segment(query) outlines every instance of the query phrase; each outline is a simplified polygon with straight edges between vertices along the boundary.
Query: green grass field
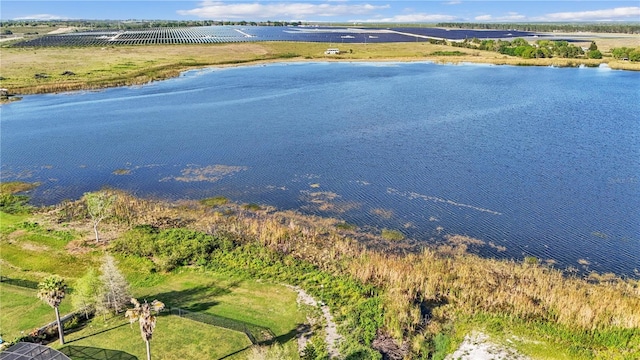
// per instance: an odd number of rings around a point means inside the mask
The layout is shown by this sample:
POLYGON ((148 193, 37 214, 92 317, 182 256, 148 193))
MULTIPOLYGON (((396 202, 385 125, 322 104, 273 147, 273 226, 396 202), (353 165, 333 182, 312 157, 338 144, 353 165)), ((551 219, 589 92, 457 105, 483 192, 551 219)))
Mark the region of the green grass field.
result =
MULTIPOLYGON (((248 338, 243 333, 228 330, 171 315, 158 316, 156 327, 151 342, 152 353, 156 359, 237 359, 246 358, 246 352, 252 345, 248 338)), ((139 359, 144 359, 146 355, 145 344, 141 337, 138 323, 130 324, 123 316, 109 319, 105 321, 100 318, 95 319, 82 329, 66 334, 66 345, 60 346, 57 342, 51 344, 54 348, 73 347, 89 347, 120 351, 133 355, 139 359)))
POLYGON ((210 272, 186 270, 167 276, 161 284, 135 289, 135 296, 150 301, 157 299, 165 303, 166 307, 178 307, 186 310, 212 314, 266 327, 272 330, 276 336, 284 336, 294 330, 297 325, 304 323, 305 319, 304 313, 298 311, 296 302, 297 294, 292 290, 283 286, 249 280, 236 279, 210 272))
MULTIPOLYGON (((62 315, 72 311, 71 302, 74 281, 83 275, 89 267, 99 268, 102 249, 76 253, 68 250, 69 244, 89 236, 70 231, 48 228, 43 218, 27 214, 17 215, 0 212, 0 256, 2 281, 0 285, 0 334, 5 341, 10 341, 56 319, 53 310, 36 297, 36 284, 48 274, 57 274, 64 277, 71 289, 59 308, 62 315)), ((292 356, 297 355, 296 327, 306 321, 306 313, 298 308, 294 291, 284 286, 253 280, 236 278, 203 270, 180 268, 168 274, 150 271, 148 260, 131 257, 125 258, 119 257, 120 269, 130 282, 132 295, 138 299, 161 300, 167 307, 220 316, 256 326, 269 328, 292 356)), ((205 358, 245 359, 252 344, 246 334, 178 317, 167 312, 159 317, 151 348, 156 358, 169 359, 205 358)), ((89 348, 105 349, 106 358, 114 354, 106 351, 121 351, 142 359, 145 355, 145 348, 137 324, 129 325, 123 314, 106 320, 99 316, 81 328, 66 335, 68 351, 89 348)))
MULTIPOLYGON (((312 237, 286 236, 297 233, 283 212, 257 220, 255 216, 225 218, 197 207, 183 206, 177 214, 173 205, 165 206, 121 195, 122 204, 134 203, 143 212, 164 220, 167 213, 185 220, 192 218, 228 232, 227 220, 246 237, 218 238, 184 228, 163 231, 150 225, 155 221, 146 217, 134 228, 115 221, 105 225, 111 232, 111 249, 131 287, 132 295, 141 300, 161 300, 169 310, 182 309, 200 314, 199 322, 179 317, 172 310, 160 315, 152 344, 154 358, 169 359, 198 358, 227 359, 251 358, 254 351, 242 330, 267 328, 284 347, 270 347, 286 354, 283 358, 297 358, 296 328, 311 315, 316 341, 323 335, 322 321, 316 317, 318 309, 298 309, 296 292, 279 282, 297 285, 330 306, 343 337, 341 349, 345 357, 379 359, 381 355, 370 347, 378 331, 398 331, 398 338, 409 336, 414 356, 441 359, 475 329, 488 334, 493 341, 509 345, 536 359, 638 359, 639 347, 637 281, 605 277, 600 281, 568 277, 536 264, 507 262, 480 258, 452 248, 426 249, 419 255, 393 256, 384 252, 357 252, 354 246, 340 241, 323 219, 314 219, 327 234, 312 237), (439 301, 422 299, 422 304, 416 304, 416 293, 424 290, 449 294, 439 301), (409 326, 422 326, 420 306, 431 306, 432 318, 423 331, 409 326), (212 243, 208 254, 193 256, 200 250, 189 247, 194 238, 198 244, 212 243), (180 256, 186 260, 163 272, 164 259, 180 256), (327 247, 353 255, 334 258, 326 252, 327 247), (286 238, 289 253, 283 254, 273 250, 286 238), (251 229, 261 229, 259 240, 251 241, 251 229), (180 251, 190 251, 191 257, 182 256, 180 251), (585 317, 585 309, 595 316, 585 317), (224 324, 225 329, 209 324, 224 324)), ((35 297, 35 285, 50 273, 62 275, 71 285, 91 267, 98 267, 107 245, 95 245, 86 220, 60 224, 58 218, 42 209, 31 215, 19 206, 12 206, 13 215, 0 212, 0 268, 3 281, 0 285, 0 332, 5 340, 11 341, 20 335, 53 320, 53 311, 35 297)), ((136 323, 131 326, 120 316, 104 319, 101 315, 67 335, 68 346, 61 348, 77 359, 83 358, 78 354, 91 352, 93 359, 126 359, 143 358, 145 349, 136 323)), ((70 298, 62 302, 62 314, 71 311, 70 298)), ((75 204, 67 204, 63 214, 75 211, 75 204)), ((298 221, 304 218, 297 214, 287 214, 298 221)))
MULTIPOLYGON (((0 334, 5 341, 10 341, 22 335, 26 335, 35 328, 55 320, 55 315, 53 309, 36 297, 37 290, 35 289, 12 285, 3 281, 0 285, 0 334)), ((60 313, 67 313, 71 311, 71 303, 67 301, 61 304, 60 313)))

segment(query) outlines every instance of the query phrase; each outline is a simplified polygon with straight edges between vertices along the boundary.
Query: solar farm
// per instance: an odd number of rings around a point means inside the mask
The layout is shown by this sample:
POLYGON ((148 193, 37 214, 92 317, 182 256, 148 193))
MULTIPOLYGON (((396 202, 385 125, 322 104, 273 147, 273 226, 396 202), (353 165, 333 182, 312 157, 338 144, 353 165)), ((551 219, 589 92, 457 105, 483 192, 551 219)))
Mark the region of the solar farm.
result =
POLYGON ((461 41, 468 38, 490 39, 524 37, 535 35, 529 32, 498 30, 475 30, 428 28, 357 28, 335 27, 284 27, 262 26, 201 26, 197 27, 161 28, 138 30, 82 31, 70 33, 48 35, 16 43, 16 47, 79 46, 143 45, 164 44, 195 44, 273 41, 290 41, 336 43, 381 43, 404 42, 421 42, 438 40, 461 41))

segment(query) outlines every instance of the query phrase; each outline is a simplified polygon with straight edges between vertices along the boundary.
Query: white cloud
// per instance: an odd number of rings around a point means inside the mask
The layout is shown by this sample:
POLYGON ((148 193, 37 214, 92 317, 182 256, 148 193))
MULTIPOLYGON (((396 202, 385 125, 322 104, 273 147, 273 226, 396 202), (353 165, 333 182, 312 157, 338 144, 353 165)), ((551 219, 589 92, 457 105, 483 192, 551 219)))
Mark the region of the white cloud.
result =
POLYGON ((30 15, 18 17, 14 18, 14 20, 64 20, 68 19, 68 18, 56 15, 48 14, 33 14, 35 15, 30 15))
POLYGON ((350 20, 350 22, 372 22, 395 23, 403 23, 426 22, 442 22, 455 21, 460 19, 456 16, 440 14, 435 14, 417 13, 418 14, 395 15, 397 16, 382 18, 383 17, 378 18, 363 20, 350 20))
POLYGON ((204 1, 197 8, 189 10, 179 10, 177 14, 212 19, 253 19, 257 18, 268 19, 300 19, 314 17, 330 17, 350 15, 359 15, 368 14, 378 10, 389 8, 389 5, 356 4, 352 5, 344 2, 316 3, 287 3, 283 2, 279 3, 228 3, 213 1, 204 1))
POLYGON ((474 18, 476 21, 485 22, 499 22, 504 21, 508 22, 513 21, 518 21, 525 20, 526 16, 519 14, 515 12, 509 12, 507 15, 495 17, 491 15, 483 15, 477 16, 474 18))
POLYGON ((496 16, 487 14, 474 17, 474 21, 485 22, 507 22, 530 21, 556 21, 561 22, 584 21, 605 21, 628 20, 632 20, 636 21, 640 20, 640 7, 623 7, 619 8, 607 9, 590 11, 564 12, 552 13, 536 17, 529 17, 515 12, 511 12, 503 16, 496 16))
POLYGON ((640 20, 640 7, 621 7, 618 8, 588 11, 570 12, 563 12, 547 14, 535 20, 548 21, 588 21, 611 20, 633 20, 637 21, 640 20))
POLYGON ((473 18, 477 21, 492 21, 493 19, 494 18, 490 15, 483 15, 479 16, 475 16, 477 17, 473 18))
POLYGON ((462 3, 462 1, 458 0, 454 0, 446 2, 443 4, 448 5, 458 5, 462 3))

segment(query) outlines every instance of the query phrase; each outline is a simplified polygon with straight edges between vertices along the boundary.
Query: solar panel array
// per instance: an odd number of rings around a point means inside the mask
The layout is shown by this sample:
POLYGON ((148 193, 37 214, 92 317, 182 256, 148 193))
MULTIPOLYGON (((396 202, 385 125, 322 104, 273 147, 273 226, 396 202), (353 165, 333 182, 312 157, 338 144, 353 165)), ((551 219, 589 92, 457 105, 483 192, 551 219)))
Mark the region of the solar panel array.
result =
POLYGON ((454 29, 448 30, 436 28, 390 28, 386 29, 356 28, 312 27, 226 26, 200 26, 202 27, 159 28, 140 30, 86 31, 62 34, 48 35, 20 42, 13 45, 20 47, 69 46, 145 45, 158 44, 197 44, 272 41, 293 41, 339 43, 370 43, 415 42, 429 41, 433 39, 442 39, 457 40, 476 37, 481 38, 504 38, 520 36, 530 36, 532 33, 514 31, 490 30, 483 31, 454 29))

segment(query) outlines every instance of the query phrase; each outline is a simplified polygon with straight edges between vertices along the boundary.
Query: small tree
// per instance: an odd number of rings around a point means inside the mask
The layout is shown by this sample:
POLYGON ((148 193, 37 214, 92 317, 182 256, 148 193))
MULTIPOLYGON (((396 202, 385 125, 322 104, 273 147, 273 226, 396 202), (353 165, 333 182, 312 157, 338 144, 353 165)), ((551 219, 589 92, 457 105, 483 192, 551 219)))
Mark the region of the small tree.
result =
POLYGON ((129 286, 126 280, 117 267, 116 261, 112 256, 107 254, 104 258, 103 263, 100 269, 101 271, 100 280, 102 284, 102 288, 97 300, 97 310, 105 314, 110 312, 117 313, 121 311, 125 308, 131 297, 129 290, 129 286))
POLYGON ((130 323, 137 321, 139 322, 142 337, 146 344, 147 360, 151 360, 150 343, 156 323, 156 316, 151 313, 159 313, 165 306, 162 302, 155 300, 150 304, 145 301, 142 305, 136 298, 131 298, 131 303, 134 304, 134 308, 126 311, 125 317, 129 318, 130 323))
POLYGON ((85 193, 84 198, 88 212, 92 220, 96 241, 99 242, 98 226, 100 222, 112 214, 114 204, 117 196, 110 194, 105 191, 99 191, 101 192, 89 193, 85 193))
POLYGON ((54 308, 55 312, 60 342, 60 344, 64 345, 64 335, 59 312, 59 305, 66 294, 66 285, 63 279, 56 275, 52 275, 45 278, 42 282, 38 284, 38 290, 37 297, 45 302, 49 305, 54 308))
POLYGON ((588 51, 587 56, 588 54, 588 58, 593 59, 602 59, 602 54, 599 50, 595 49, 597 50, 592 50, 588 51))
POLYGON ((75 309, 76 308, 84 309, 86 318, 88 318, 89 312, 95 310, 98 299, 101 292, 102 284, 98 273, 94 268, 90 268, 82 277, 77 280, 72 295, 72 303, 75 309))

